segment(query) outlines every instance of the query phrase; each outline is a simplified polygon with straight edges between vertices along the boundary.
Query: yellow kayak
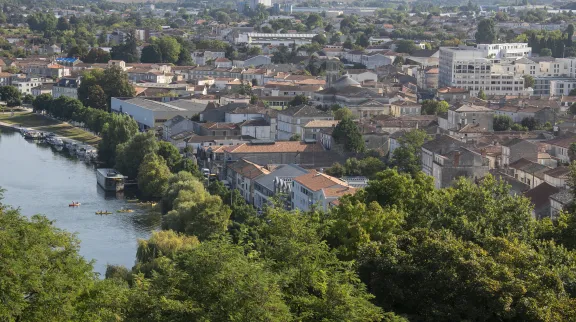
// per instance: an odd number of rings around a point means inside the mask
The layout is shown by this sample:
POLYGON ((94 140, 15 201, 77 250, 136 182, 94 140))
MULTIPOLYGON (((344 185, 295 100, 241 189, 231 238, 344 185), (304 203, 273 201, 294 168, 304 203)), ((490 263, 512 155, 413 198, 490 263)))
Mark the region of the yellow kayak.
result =
POLYGON ((112 212, 103 212, 99 211, 101 212, 97 212, 94 214, 101 215, 105 215, 112 214, 112 212))
POLYGON ((130 209, 121 209, 116 211, 119 213, 131 213, 135 211, 131 209, 130 209))

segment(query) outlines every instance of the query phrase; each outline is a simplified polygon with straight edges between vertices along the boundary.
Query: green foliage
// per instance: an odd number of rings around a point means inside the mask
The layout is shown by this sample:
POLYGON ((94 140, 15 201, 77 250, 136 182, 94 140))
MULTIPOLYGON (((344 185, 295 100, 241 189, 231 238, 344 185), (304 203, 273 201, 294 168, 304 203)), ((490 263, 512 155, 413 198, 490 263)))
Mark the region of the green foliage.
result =
POLYGON ((393 151, 392 160, 392 164, 397 167, 399 171, 414 174, 418 173, 421 168, 421 148, 424 143, 431 139, 431 138, 425 131, 417 129, 413 129, 397 139, 400 146, 393 151))
POLYGON ((168 187, 168 181, 171 175, 170 169, 168 167, 165 160, 161 157, 153 153, 149 153, 143 159, 138 170, 138 177, 137 175, 139 189, 145 198, 161 198, 164 194, 168 187))
POLYGON ((486 94, 484 93, 483 89, 480 89, 480 90, 477 95, 478 98, 484 100, 488 99, 487 98, 486 94))
POLYGON ((414 42, 415 41, 409 40, 400 40, 396 41, 396 52, 402 53, 406 53, 410 54, 419 49, 414 42))
POLYGON ((212 195, 205 190, 201 182, 191 174, 186 172, 180 172, 168 180, 168 187, 162 201, 163 209, 167 214, 163 223, 163 228, 185 233, 197 236, 201 240, 205 240, 212 236, 223 234, 226 230, 229 223, 231 212, 230 208, 222 203, 222 199, 217 195, 212 195))
POLYGON ((496 115, 494 116, 493 125, 494 131, 505 131, 510 130, 513 124, 513 122, 511 118, 507 115, 496 115))
POLYGON ((357 125, 351 119, 348 118, 341 120, 339 124, 335 127, 332 135, 337 144, 343 144, 345 150, 352 152, 363 152, 365 148, 364 140, 357 125))
POLYGON ((138 133, 132 136, 125 142, 118 144, 116 150, 116 159, 115 168, 122 174, 131 178, 136 178, 138 175, 140 167, 145 157, 150 154, 155 154, 160 147, 153 131, 149 131, 142 133, 138 133))
POLYGON ((136 94, 134 88, 129 82, 127 74, 118 66, 112 66, 104 70, 100 70, 98 69, 85 71, 83 74, 82 81, 78 90, 78 98, 86 106, 96 107, 91 104, 102 104, 102 93, 98 90, 91 89, 93 88, 91 87, 100 86, 105 95, 107 105, 109 106, 112 97, 132 97, 136 94), (96 100, 93 102, 90 100, 92 99, 96 100))
POLYGON ((6 103, 8 107, 20 106, 22 103, 21 94, 15 86, 3 86, 1 87, 0 88, 0 99, 6 103))
POLYGON ((279 278, 267 270, 264 264, 245 255, 242 248, 222 241, 212 241, 180 251, 173 262, 165 260, 160 262, 162 274, 155 274, 151 279, 146 279, 142 276, 137 277, 127 316, 129 320, 164 321, 290 321, 290 314, 280 291, 279 278))
POLYGON ((552 56, 552 50, 548 48, 544 48, 540 49, 540 56, 546 57, 548 56, 552 56))
POLYGON ((303 94, 301 94, 294 96, 294 97, 289 103, 290 106, 297 106, 309 104, 308 103, 309 100, 307 96, 303 94))
POLYGON ((447 112, 449 108, 449 104, 445 101, 427 100, 426 100, 422 103, 422 107, 421 110, 423 115, 436 115, 447 112))
POLYGON ((111 58, 110 53, 107 52, 100 48, 92 48, 88 53, 81 58, 84 63, 108 63, 111 58))
POLYGON ((333 112, 334 118, 335 120, 352 119, 353 117, 352 111, 348 108, 344 107, 340 108, 339 108, 334 111, 333 112))
POLYGON ((158 141, 159 148, 157 154, 165 160, 167 165, 172 172, 177 172, 177 168, 181 162, 182 158, 178 149, 172 144, 165 141, 158 141))
POLYGON ((337 177, 348 176, 365 176, 370 179, 375 177, 376 173, 380 172, 386 168, 386 164, 378 158, 374 157, 368 157, 359 160, 355 158, 348 158, 343 166, 338 163, 334 163, 331 168, 326 169, 326 174, 337 177))
POLYGON ((527 88, 533 88, 535 83, 534 77, 533 77, 529 75, 525 75, 523 76, 524 80, 524 87, 527 88))
POLYGON ((538 120, 533 117, 527 117, 523 119, 522 118, 521 125, 531 131, 536 129, 540 124, 538 120))
POLYGON ((160 56, 161 60, 160 62, 167 63, 176 63, 178 60, 181 48, 181 46, 175 38, 169 36, 159 37, 161 38, 153 39, 151 42, 156 45, 161 54, 160 56))
POLYGON ((107 165, 112 165, 116 164, 116 147, 128 141, 138 132, 138 125, 133 119, 126 115, 113 113, 109 115, 109 120, 102 126, 101 135, 102 140, 99 142, 98 151, 98 157, 100 161, 107 165))
POLYGON ((479 22, 478 25, 477 31, 475 35, 476 42, 480 44, 489 44, 493 43, 497 41, 497 32, 496 28, 495 23, 492 19, 484 19, 479 22))
POLYGON ((279 46, 277 51, 275 52, 274 53, 271 59, 273 64, 282 64, 289 63, 290 60, 295 57, 295 52, 291 51, 287 46, 279 46))
POLYGON ((37 12, 28 16, 27 22, 31 30, 36 31, 42 31, 42 32, 55 30, 58 22, 54 14, 50 13, 37 12))
POLYGON ((101 290, 109 282, 99 282, 92 270, 92 266, 78 253, 79 241, 71 234, 55 228, 47 218, 37 215, 28 220, 17 211, 0 204, 0 254, 2 261, 0 268, 0 293, 2 297, 0 304, 0 321, 102 321, 107 317, 114 316, 115 306, 122 306, 122 301, 118 298, 123 290, 118 289, 116 294, 96 299, 91 294, 106 295, 101 290))

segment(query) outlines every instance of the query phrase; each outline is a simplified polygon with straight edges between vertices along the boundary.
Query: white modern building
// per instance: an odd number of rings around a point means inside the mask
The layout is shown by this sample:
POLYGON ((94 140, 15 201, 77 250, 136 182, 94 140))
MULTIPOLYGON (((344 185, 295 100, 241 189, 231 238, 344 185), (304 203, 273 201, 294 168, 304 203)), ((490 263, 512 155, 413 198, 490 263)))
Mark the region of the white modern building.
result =
POLYGON ((15 80, 12 82, 12 86, 16 87, 21 94, 24 95, 28 94, 32 95, 32 89, 34 88, 42 85, 42 79, 40 78, 28 78, 30 79, 22 80, 15 80))
POLYGON ((466 46, 454 47, 441 47, 439 58, 439 87, 455 87, 470 90, 471 95, 476 96, 481 89, 488 95, 531 95, 533 90, 524 87, 524 78, 512 68, 506 69, 502 67, 502 63, 508 64, 521 57, 530 56, 531 48, 524 43, 513 43, 511 44, 494 44, 490 45, 482 44, 475 47, 466 46))
POLYGON ((279 33, 262 33, 250 32, 248 33, 241 33, 234 39, 234 43, 238 45, 243 44, 251 46, 255 45, 264 46, 270 45, 275 46, 299 46, 309 44, 312 42, 312 38, 318 34, 308 33, 307 34, 301 33, 287 33, 283 34, 279 33))
POLYGON ((153 128, 157 126, 161 126, 169 120, 179 115, 189 119, 202 111, 205 107, 199 107, 188 100, 176 100, 165 102, 150 99, 138 98, 130 98, 126 99, 118 98, 112 98, 111 103, 111 111, 118 113, 124 113, 130 115, 138 124, 140 129, 144 130, 149 128, 153 128))

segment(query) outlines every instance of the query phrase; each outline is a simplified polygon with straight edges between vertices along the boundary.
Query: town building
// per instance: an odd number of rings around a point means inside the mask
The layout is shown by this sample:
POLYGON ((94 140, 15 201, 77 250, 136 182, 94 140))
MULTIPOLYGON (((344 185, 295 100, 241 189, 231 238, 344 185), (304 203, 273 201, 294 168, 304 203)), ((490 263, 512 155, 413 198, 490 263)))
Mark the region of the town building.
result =
POLYGON ((292 182, 293 184, 292 191, 293 195, 292 200, 292 209, 297 209, 303 211, 310 211, 315 205, 326 212, 329 208, 331 203, 337 200, 341 197, 348 194, 353 194, 358 190, 347 183, 341 180, 312 169, 309 173, 294 178, 292 182))

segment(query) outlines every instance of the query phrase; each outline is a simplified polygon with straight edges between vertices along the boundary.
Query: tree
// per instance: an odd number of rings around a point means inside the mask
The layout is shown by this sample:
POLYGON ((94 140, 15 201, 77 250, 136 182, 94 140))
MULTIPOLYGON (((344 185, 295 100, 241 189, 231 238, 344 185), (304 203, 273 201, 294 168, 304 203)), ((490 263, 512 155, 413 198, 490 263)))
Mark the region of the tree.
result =
POLYGON ((449 104, 445 101, 427 100, 426 100, 422 103, 422 107, 421 110, 423 115, 436 115, 447 112, 449 108, 449 104))
POLYGON ((92 103, 89 97, 91 87, 99 85, 106 95, 106 103, 109 107, 111 101, 111 97, 132 97, 136 94, 134 88, 130 82, 126 73, 118 66, 111 66, 104 70, 94 69, 96 70, 88 70, 83 73, 82 81, 78 89, 78 98, 85 106, 91 106, 92 103))
POLYGON ((274 53, 271 59, 272 63, 279 64, 284 64, 289 62, 295 55, 293 52, 291 52, 287 46, 279 46, 277 51, 275 52, 274 53))
POLYGON ((108 62, 111 58, 110 53, 107 52, 100 48, 92 48, 86 55, 82 57, 82 61, 86 63, 108 63, 108 62))
POLYGON ((194 192, 187 190, 181 189, 173 203, 173 210, 168 212, 162 225, 164 229, 170 229, 175 231, 197 236, 202 241, 222 234, 226 232, 230 219, 231 211, 229 207, 223 204, 219 196, 215 196, 210 194, 202 188, 194 192))
POLYGON ((396 56, 393 62, 393 65, 397 67, 400 67, 405 64, 405 60, 404 57, 400 56, 396 56))
MULTIPOLYGON (((52 222, 43 216, 35 215, 29 219, 21 215, 19 211, 0 204, 0 252, 2 256, 0 292, 2 299, 0 303, 0 321, 102 321, 112 317, 115 306, 125 304, 116 296, 96 299, 89 295, 103 296, 106 289, 110 289, 109 283, 98 281, 91 264, 78 253, 80 246, 78 239, 72 234, 54 227, 52 222), (93 319, 86 318, 98 312, 101 317, 93 319), (95 307, 96 301, 100 301, 101 307, 95 307)), ((122 290, 117 288, 117 295, 121 294, 122 290)))
POLYGON ((138 132, 138 125, 133 119, 126 115, 112 113, 108 121, 103 126, 100 134, 102 138, 98 146, 98 159, 106 165, 113 166, 116 162, 116 150, 117 146, 128 141, 133 136, 138 132))
POLYGON ((142 51, 140 59, 142 63, 161 63, 162 61, 162 53, 158 45, 154 44, 146 46, 142 50, 142 51))
POLYGON ((569 24, 566 30, 566 47, 571 47, 573 44, 572 38, 574 34, 575 28, 573 24, 569 24))
POLYGON ((576 88, 574 89, 573 89, 569 92, 569 96, 576 96, 576 88))
POLYGON ((478 23, 478 27, 475 36, 476 42, 480 44, 489 44, 493 43, 497 41, 497 33, 495 23, 492 19, 483 19, 478 23))
POLYGON ((337 144, 343 144, 345 150, 347 151, 359 153, 364 151, 365 147, 364 140, 357 125, 349 118, 341 120, 339 124, 335 127, 332 135, 337 144))
POLYGON ((289 141, 301 141, 302 139, 300 134, 299 133, 292 135, 289 139, 289 141))
POLYGON ((347 37, 343 44, 343 48, 347 49, 351 49, 353 48, 353 44, 351 38, 349 37, 347 37))
POLYGON ((218 11, 215 18, 216 18, 217 21, 222 24, 228 24, 232 21, 231 20, 230 16, 226 13, 222 11, 218 11))
POLYGON ((533 88, 535 83, 535 81, 533 77, 529 75, 525 75, 523 76, 524 80, 524 87, 527 88, 533 88))
POLYGON ((552 56, 552 50, 548 48, 542 48, 540 51, 540 56, 545 56, 543 57, 552 56))
POLYGON ((109 105, 110 103, 111 97, 133 97, 135 94, 135 90, 134 88, 128 79, 127 73, 122 70, 119 66, 111 66, 105 69, 99 84, 107 95, 107 101, 109 105))
POLYGON ((35 12, 27 17, 27 22, 31 30, 35 31, 48 32, 55 30, 58 22, 54 14, 50 13, 35 12))
POLYGON ((351 110, 345 107, 343 107, 333 111, 334 119, 337 120, 342 120, 348 118, 353 118, 353 115, 351 110))
POLYGON ((189 49, 188 49, 183 46, 182 46, 180 50, 178 61, 175 63, 180 66, 193 66, 194 64, 189 49))
MULTIPOLYGON (((184 243, 177 251, 169 250, 170 258, 166 256, 159 257, 156 273, 148 279, 138 275, 134 284, 134 291, 129 299, 129 304, 126 314, 128 320, 171 321, 287 321, 292 319, 280 287, 280 277, 267 269, 263 263, 244 253, 243 247, 222 241, 210 241, 199 244, 193 241, 180 241, 181 237, 171 235, 170 240, 178 245, 184 243)), ((156 247, 146 251, 150 254, 156 247)))
POLYGON ((33 108, 34 112, 48 111, 49 110, 52 103, 52 95, 50 94, 45 93, 40 95, 36 97, 32 103, 33 108))
POLYGON ((325 35, 323 34, 318 34, 312 38, 312 42, 315 43, 320 44, 318 45, 323 46, 327 43, 327 39, 325 35))
POLYGON ((323 27, 323 19, 319 14, 315 13, 310 13, 307 18, 305 23, 309 31, 310 30, 314 29, 317 27, 323 27))
POLYGON ((534 130, 535 129, 539 126, 539 121, 533 117, 525 117, 521 122, 522 126, 526 127, 530 131, 534 130))
POLYGON ((172 172, 176 172, 176 170, 182 159, 179 150, 172 144, 168 142, 164 141, 158 141, 158 145, 159 147, 157 153, 160 156, 165 160, 168 167, 172 172))
POLYGON ((70 29, 70 24, 67 18, 65 17, 61 17, 59 18, 58 19, 56 29, 60 31, 65 31, 70 29))
POLYGON ((147 131, 149 132, 137 133, 125 142, 118 145, 116 149, 116 159, 115 168, 122 174, 131 178, 136 178, 138 175, 138 171, 146 155, 150 154, 154 154, 158 151, 159 147, 157 140, 156 140, 154 131, 147 131))
POLYGON ((98 109, 106 111, 108 110, 107 105, 107 99, 106 95, 104 91, 100 85, 93 85, 95 86, 91 86, 88 90, 88 95, 86 99, 88 106, 98 109))
POLYGON ((477 95, 478 98, 484 100, 488 99, 487 98, 486 94, 484 93, 483 89, 480 89, 477 95))
POLYGON ((505 131, 510 130, 511 126, 512 128, 513 120, 507 115, 496 115, 495 114, 493 123, 494 131, 505 131))
POLYGON ((397 49, 396 47, 396 52, 401 53, 406 53, 410 54, 419 49, 414 42, 415 41, 409 40, 397 40, 396 43, 397 49))
POLYGON ((255 46, 251 46, 253 47, 248 48, 247 52, 247 56, 249 57, 256 56, 262 54, 262 50, 261 47, 255 46))
POLYGON ((357 37, 355 44, 361 47, 365 48, 369 46, 370 44, 369 38, 366 34, 362 33, 357 37))
POLYGON ((413 129, 397 139, 400 146, 393 151, 392 160, 392 164, 397 167, 399 171, 411 174, 415 174, 421 170, 421 146, 432 138, 424 131, 417 129, 413 129))
POLYGON ((297 106, 309 104, 308 103, 309 100, 308 97, 303 94, 298 94, 300 95, 296 95, 289 103, 289 106, 297 106))
POLYGON ((164 159, 154 153, 148 153, 142 161, 138 170, 138 186, 144 197, 149 198, 161 198, 167 189, 168 187, 168 181, 171 175, 171 173, 164 159))
POLYGON ((3 86, 1 87, 0 88, 0 99, 6 103, 8 107, 20 106, 22 104, 21 95, 21 94, 18 89, 14 86, 3 86))
POLYGON ((167 36, 156 39, 157 40, 153 42, 156 43, 161 53, 162 62, 167 63, 176 63, 178 60, 181 48, 181 46, 175 38, 167 36))

